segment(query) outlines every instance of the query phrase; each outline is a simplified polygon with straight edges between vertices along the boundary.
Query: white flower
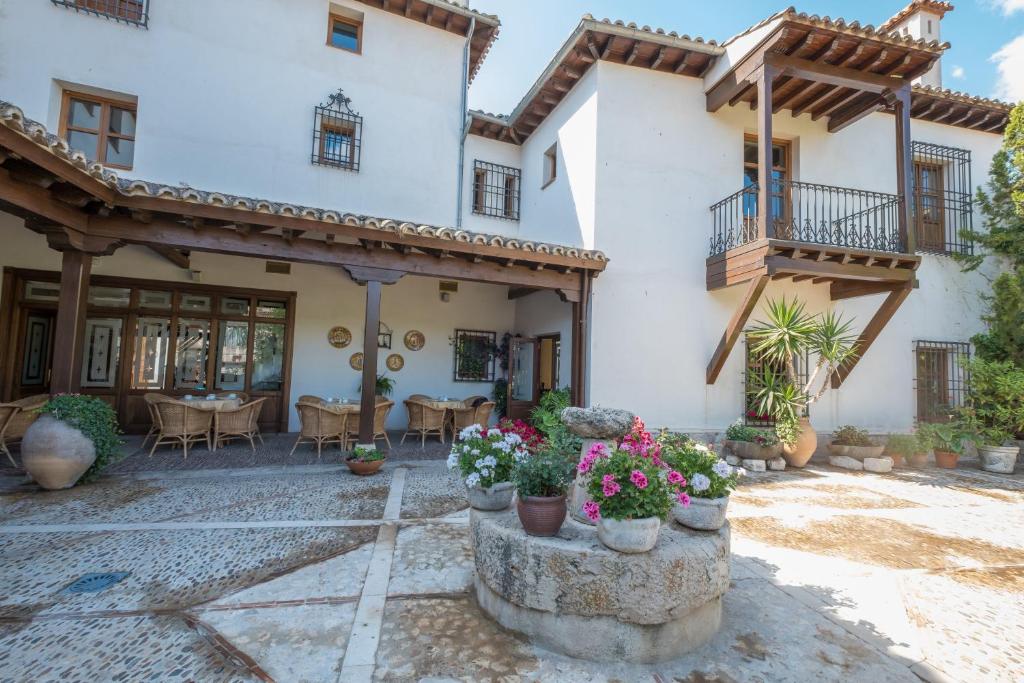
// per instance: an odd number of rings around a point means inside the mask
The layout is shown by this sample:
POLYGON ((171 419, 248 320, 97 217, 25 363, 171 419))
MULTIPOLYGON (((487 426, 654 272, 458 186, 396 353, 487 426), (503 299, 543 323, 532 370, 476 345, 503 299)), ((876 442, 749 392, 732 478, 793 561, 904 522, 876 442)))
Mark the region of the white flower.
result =
POLYGON ((466 478, 465 482, 466 486, 473 488, 479 484, 481 478, 480 475, 476 473, 472 473, 466 478))
POLYGON ((514 457, 517 462, 521 462, 526 459, 529 455, 529 451, 524 448, 517 448, 514 453, 514 457))
POLYGON ((497 428, 492 428, 487 431, 487 437, 493 437, 498 436, 498 437, 502 436, 501 430, 497 428))
POLYGON ((728 463, 723 460, 719 460, 712 468, 713 472, 720 477, 725 478, 729 477, 732 473, 732 467, 728 463))
POLYGON ((493 475, 493 470, 486 468, 480 468, 479 473, 482 477, 489 477, 493 475))
POLYGON ((475 424, 467 427, 460 431, 459 439, 464 441, 480 437, 482 430, 480 425, 475 424))
POLYGON ((484 465, 488 467, 496 467, 497 461, 495 457, 491 455, 489 455, 483 458, 484 465))
POLYGON ((504 442, 509 445, 514 446, 518 445, 522 443, 522 438, 516 433, 511 432, 506 434, 504 438, 504 442))
POLYGON ((472 448, 468 445, 463 445, 462 449, 464 453, 469 453, 471 449, 472 448))
POLYGON ((458 464, 458 454, 453 450, 449 455, 447 461, 447 466, 449 470, 455 469, 458 464))
POLYGON ((480 450, 475 448, 470 451, 471 456, 472 455, 475 456, 479 456, 480 454, 480 450))
POLYGON ((690 481, 690 485, 695 492, 702 492, 710 488, 711 482, 707 476, 701 473, 695 473, 690 481))
POLYGON ((483 458, 479 458, 474 462, 474 466, 478 469, 482 467, 483 465, 483 458))
POLYGON ((494 444, 494 448, 504 453, 508 453, 512 451, 512 446, 506 442, 502 441, 494 444))
POLYGON ((709 450, 708 446, 702 443, 694 443, 693 446, 694 449, 704 452, 709 452, 709 450))

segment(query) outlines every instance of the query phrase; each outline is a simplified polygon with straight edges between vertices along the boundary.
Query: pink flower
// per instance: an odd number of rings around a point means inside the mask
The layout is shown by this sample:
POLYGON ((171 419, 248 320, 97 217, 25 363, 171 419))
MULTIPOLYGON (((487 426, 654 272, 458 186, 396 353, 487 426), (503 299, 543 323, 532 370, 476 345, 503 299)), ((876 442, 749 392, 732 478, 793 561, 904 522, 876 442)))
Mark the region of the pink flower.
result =
POLYGON ((612 479, 611 481, 604 480, 603 485, 603 495, 606 497, 610 497, 615 495, 621 490, 621 486, 612 479))
POLYGON ((593 460, 586 457, 583 458, 578 465, 577 469, 578 473, 583 474, 587 473, 590 470, 593 460))
POLYGON ((638 470, 633 470, 630 476, 630 480, 637 488, 641 489, 645 489, 648 484, 648 480, 644 473, 638 470))
POLYGON ((602 484, 607 485, 610 483, 615 483, 615 479, 614 475, 610 474, 605 474, 602 479, 602 484))
POLYGON ((595 442, 588 451, 585 457, 590 459, 592 463, 597 457, 608 457, 607 448, 604 442, 595 442))
POLYGON ((684 477, 677 471, 672 470, 667 476, 667 480, 670 484, 679 485, 684 485, 686 481, 684 477))
POLYGON ((590 520, 596 522, 600 517, 600 506, 593 501, 587 501, 582 505, 582 510, 590 520))
POLYGON ((690 498, 685 491, 680 491, 677 496, 677 500, 681 505, 685 506, 689 506, 690 502, 690 498))

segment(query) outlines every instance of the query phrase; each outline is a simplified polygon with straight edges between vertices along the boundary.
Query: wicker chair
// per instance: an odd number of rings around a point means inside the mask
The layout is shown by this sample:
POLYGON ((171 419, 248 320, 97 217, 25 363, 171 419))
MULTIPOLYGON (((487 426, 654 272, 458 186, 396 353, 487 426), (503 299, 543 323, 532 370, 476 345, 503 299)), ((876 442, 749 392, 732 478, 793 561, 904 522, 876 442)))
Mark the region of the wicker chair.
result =
POLYGON ((6 455, 13 467, 17 467, 17 464, 7 447, 5 440, 6 431, 11 421, 21 410, 19 406, 12 404, 0 404, 0 452, 6 455))
POLYGON ((159 433, 159 415, 155 407, 157 402, 175 399, 162 394, 150 392, 142 395, 151 419, 151 426, 139 448, 144 448, 148 440, 159 433))
MULTIPOLYGON (((373 427, 374 431, 373 438, 374 443, 379 439, 383 438, 387 444, 388 448, 392 448, 386 430, 386 421, 389 414, 395 403, 393 400, 378 400, 375 406, 373 427)), ((359 411, 349 413, 349 418, 345 448, 350 448, 349 444, 354 444, 358 443, 359 435, 359 411)))
POLYGON ((404 444, 405 438, 411 434, 421 436, 421 448, 425 448, 425 440, 428 435, 434 435, 438 436, 442 444, 445 443, 444 435, 445 423, 447 411, 443 409, 437 409, 425 403, 411 399, 404 401, 409 417, 409 421, 406 433, 402 437, 400 444, 404 444))
POLYGON ((424 394, 413 394, 409 396, 408 400, 423 402, 432 400, 431 397, 424 394))
POLYGON ((323 445, 331 443, 339 443, 339 449, 343 449, 345 445, 346 426, 349 419, 349 414, 340 412, 324 405, 320 402, 300 402, 295 404, 300 420, 300 433, 289 455, 293 454, 299 444, 306 442, 316 444, 318 459, 320 459, 323 445))
POLYGON ((252 451, 255 452, 254 438, 258 438, 263 443, 258 426, 258 419, 265 397, 245 404, 234 410, 217 411, 214 416, 214 451, 224 442, 236 437, 245 438, 249 440, 252 451))
POLYGON ((475 423, 479 424, 486 428, 489 424, 492 413, 496 405, 494 401, 486 401, 476 407, 475 423))
POLYGON ((301 395, 297 401, 296 406, 300 403, 316 405, 322 405, 326 403, 324 399, 316 396, 310 395, 301 395))
POLYGON ((450 409, 446 422, 446 428, 451 434, 453 443, 457 434, 467 427, 476 423, 476 417, 477 409, 467 405, 466 407, 450 409))
POLYGON ((489 400, 487 397, 482 395, 475 395, 466 398, 461 403, 466 407, 475 407, 489 400))
POLYGON ((39 410, 50 398, 50 394, 38 394, 13 401, 9 404, 20 409, 11 419, 7 426, 4 438, 8 446, 20 441, 24 436, 28 428, 39 416, 39 410))
POLYGON ((159 445, 169 443, 182 445, 185 459, 187 457, 189 445, 203 441, 207 443, 208 450, 212 450, 211 430, 215 412, 211 410, 194 407, 185 402, 167 398, 169 399, 154 402, 159 422, 159 432, 149 454, 151 457, 159 445))

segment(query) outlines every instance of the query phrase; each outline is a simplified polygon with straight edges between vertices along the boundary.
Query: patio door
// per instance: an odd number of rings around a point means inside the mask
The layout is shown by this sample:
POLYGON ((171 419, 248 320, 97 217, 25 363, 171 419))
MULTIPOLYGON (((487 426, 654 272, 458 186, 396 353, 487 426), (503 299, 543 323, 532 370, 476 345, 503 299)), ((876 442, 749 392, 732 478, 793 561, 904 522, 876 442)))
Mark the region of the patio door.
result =
POLYGON ((14 399, 49 392, 52 365, 55 313, 50 310, 28 310, 25 315, 21 337, 21 348, 15 394, 14 399))
POLYGON ((539 397, 539 341, 535 338, 514 337, 510 343, 510 354, 507 416, 512 419, 528 419, 530 412, 537 404, 539 397))

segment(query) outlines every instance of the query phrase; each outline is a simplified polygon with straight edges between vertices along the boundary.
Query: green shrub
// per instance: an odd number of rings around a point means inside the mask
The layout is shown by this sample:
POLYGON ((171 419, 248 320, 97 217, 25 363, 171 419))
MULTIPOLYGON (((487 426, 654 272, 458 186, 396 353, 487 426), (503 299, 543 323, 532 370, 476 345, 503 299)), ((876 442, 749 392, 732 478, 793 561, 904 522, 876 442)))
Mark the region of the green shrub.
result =
POLYGON ((575 472, 575 463, 567 459, 557 452, 550 450, 545 450, 516 462, 513 468, 511 481, 515 484, 519 496, 524 500, 527 496, 554 497, 564 495, 574 480, 575 472))
POLYGON ((958 420, 966 430, 978 432, 990 440, 1006 434, 1003 439, 1024 433, 1024 370, 1009 361, 991 361, 973 358, 967 365, 970 377, 967 406, 959 411, 958 420))
POLYGON ((385 459, 385 455, 375 447, 363 446, 363 447, 358 446, 348 455, 347 460, 351 460, 361 462, 373 462, 385 459))
POLYGON ((777 419, 775 426, 775 433, 779 440, 784 444, 791 447, 796 444, 802 432, 800 425, 798 420, 788 417, 777 419))
POLYGON ((741 441, 755 443, 761 446, 773 446, 779 443, 779 438, 774 431, 769 431, 745 425, 738 421, 730 426, 726 432, 726 438, 735 441, 741 441))
POLYGON ((683 475, 686 480, 685 492, 692 497, 713 499, 729 495, 739 482, 739 472, 703 445, 692 442, 681 445, 663 445, 661 458, 669 467, 683 475))
POLYGON ((571 432, 561 421, 561 412, 572 404, 569 388, 547 391, 542 395, 538 404, 531 413, 530 422, 541 434, 548 444, 549 448, 565 456, 578 456, 582 447, 582 439, 571 432))
POLYGON ((833 434, 832 443, 838 445, 868 447, 876 445, 867 432, 850 425, 840 426, 833 434))
POLYGON ((493 386, 492 398, 495 403, 495 407, 494 412, 498 418, 507 417, 508 382, 504 379, 496 379, 493 386))
POLYGON ((115 412, 109 404, 99 398, 77 394, 62 394, 53 397, 39 409, 41 413, 50 415, 81 431, 93 444, 97 459, 82 476, 79 482, 86 483, 95 479, 103 469, 117 461, 122 442, 115 412))
POLYGON ((928 425, 922 425, 918 435, 910 434, 891 434, 887 437, 886 448, 889 453, 894 455, 898 455, 908 458, 914 455, 927 451, 932 447, 928 443, 927 437, 922 436, 923 428, 928 425))

